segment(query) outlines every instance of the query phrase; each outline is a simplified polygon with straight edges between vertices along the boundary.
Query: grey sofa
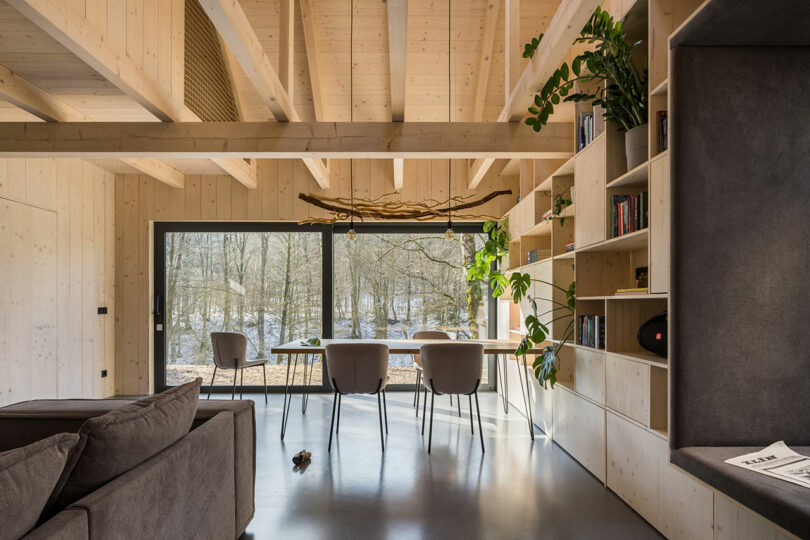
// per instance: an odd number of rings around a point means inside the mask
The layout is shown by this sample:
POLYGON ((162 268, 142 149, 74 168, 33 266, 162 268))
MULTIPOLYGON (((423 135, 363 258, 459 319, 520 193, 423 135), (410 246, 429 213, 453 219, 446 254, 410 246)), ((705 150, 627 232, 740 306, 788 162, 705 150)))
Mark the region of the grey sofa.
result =
MULTIPOLYGON (((145 461, 70 505, 27 534, 25 539, 48 540, 151 538, 234 539, 244 532, 254 513, 255 461, 255 418, 253 401, 200 401, 190 432, 176 442, 145 461)), ((85 421, 136 401, 110 398, 106 400, 37 400, 18 403, 0 409, 0 452, 27 445, 57 433, 76 433, 85 421)))

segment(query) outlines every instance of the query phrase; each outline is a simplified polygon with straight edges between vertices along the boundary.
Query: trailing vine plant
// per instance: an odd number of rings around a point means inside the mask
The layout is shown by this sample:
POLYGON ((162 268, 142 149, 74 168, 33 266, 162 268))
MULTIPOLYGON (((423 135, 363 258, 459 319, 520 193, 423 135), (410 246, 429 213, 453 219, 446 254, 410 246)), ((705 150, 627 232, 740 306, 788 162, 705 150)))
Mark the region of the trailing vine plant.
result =
MULTIPOLYGON (((538 132, 546 125, 556 106, 563 102, 591 101, 594 106, 603 106, 605 119, 615 120, 624 131, 647 123, 648 113, 648 73, 646 67, 641 73, 634 65, 631 53, 642 41, 629 43, 623 28, 623 20, 617 21, 598 6, 574 43, 585 43, 594 45, 594 50, 588 50, 576 56, 569 65, 565 62, 556 70, 534 98, 534 103, 528 110, 531 115, 524 122, 538 132), (572 92, 576 81, 598 83, 595 92, 572 92)), ((542 41, 543 33, 525 45, 523 56, 530 59, 542 41)))
POLYGON ((565 216, 560 216, 565 209, 567 207, 573 203, 570 194, 570 190, 564 190, 556 195, 553 200, 552 213, 545 220, 550 221, 558 217, 560 218, 560 225, 565 225, 565 216))
POLYGON ((536 377, 544 388, 553 387, 556 382, 559 363, 559 352, 572 338, 574 334, 575 284, 571 283, 567 289, 546 281, 534 278, 528 273, 512 272, 508 275, 501 270, 504 257, 508 256, 509 245, 508 236, 508 217, 502 221, 486 221, 483 229, 489 236, 483 247, 476 253, 474 262, 468 269, 468 280, 478 279, 486 281, 492 288, 493 297, 500 297, 510 287, 513 303, 527 301, 533 312, 525 317, 527 333, 520 342, 514 354, 518 357, 525 355, 534 348, 542 348, 542 352, 531 364, 536 377), (528 292, 532 282, 543 283, 564 293, 567 302, 563 303, 549 298, 552 308, 542 313, 538 313, 537 299, 528 292), (559 341, 550 345, 541 345, 549 339, 549 325, 555 321, 568 321, 559 341))

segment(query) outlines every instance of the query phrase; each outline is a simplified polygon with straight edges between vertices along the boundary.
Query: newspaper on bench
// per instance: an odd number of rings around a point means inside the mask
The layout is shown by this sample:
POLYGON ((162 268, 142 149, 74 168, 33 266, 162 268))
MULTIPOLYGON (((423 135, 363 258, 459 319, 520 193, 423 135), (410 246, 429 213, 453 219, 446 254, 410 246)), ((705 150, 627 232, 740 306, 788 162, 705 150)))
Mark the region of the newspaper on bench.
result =
POLYGON ((804 487, 810 488, 810 457, 800 455, 790 449, 782 440, 760 451, 729 459, 724 462, 756 472, 791 482, 804 487))

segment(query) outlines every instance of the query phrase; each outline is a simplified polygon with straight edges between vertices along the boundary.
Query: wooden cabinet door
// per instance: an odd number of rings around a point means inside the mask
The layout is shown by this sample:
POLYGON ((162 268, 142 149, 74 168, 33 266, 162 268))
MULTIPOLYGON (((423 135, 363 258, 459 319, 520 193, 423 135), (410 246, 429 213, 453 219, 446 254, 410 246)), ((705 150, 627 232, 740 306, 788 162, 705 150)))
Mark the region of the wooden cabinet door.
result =
POLYGON ((649 289, 651 293, 667 293, 669 289, 670 261, 670 183, 669 156, 667 155, 652 162, 650 166, 649 216, 650 222, 649 275, 649 289))
POLYGON ((605 240, 606 216, 605 159, 605 145, 606 137, 599 137, 579 153, 576 159, 575 168, 575 244, 577 249, 605 240))

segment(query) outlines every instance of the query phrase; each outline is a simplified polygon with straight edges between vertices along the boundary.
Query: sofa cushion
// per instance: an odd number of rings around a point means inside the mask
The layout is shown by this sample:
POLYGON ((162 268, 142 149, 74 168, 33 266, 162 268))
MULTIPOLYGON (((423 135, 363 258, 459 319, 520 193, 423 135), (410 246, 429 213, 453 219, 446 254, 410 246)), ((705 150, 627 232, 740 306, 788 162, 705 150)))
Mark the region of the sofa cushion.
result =
POLYGON ((171 389, 165 392, 115 409, 101 416, 88 419, 79 430, 79 440, 70 457, 48 506, 47 516, 57 512, 118 476, 130 470, 172 444, 188 433, 196 412, 201 379, 197 377, 195 381, 171 389))
POLYGON ((0 540, 16 540, 34 527, 62 473, 71 450, 75 447, 79 439, 78 435, 65 433, 52 436, 24 447, 0 453, 0 525, 0 540))

